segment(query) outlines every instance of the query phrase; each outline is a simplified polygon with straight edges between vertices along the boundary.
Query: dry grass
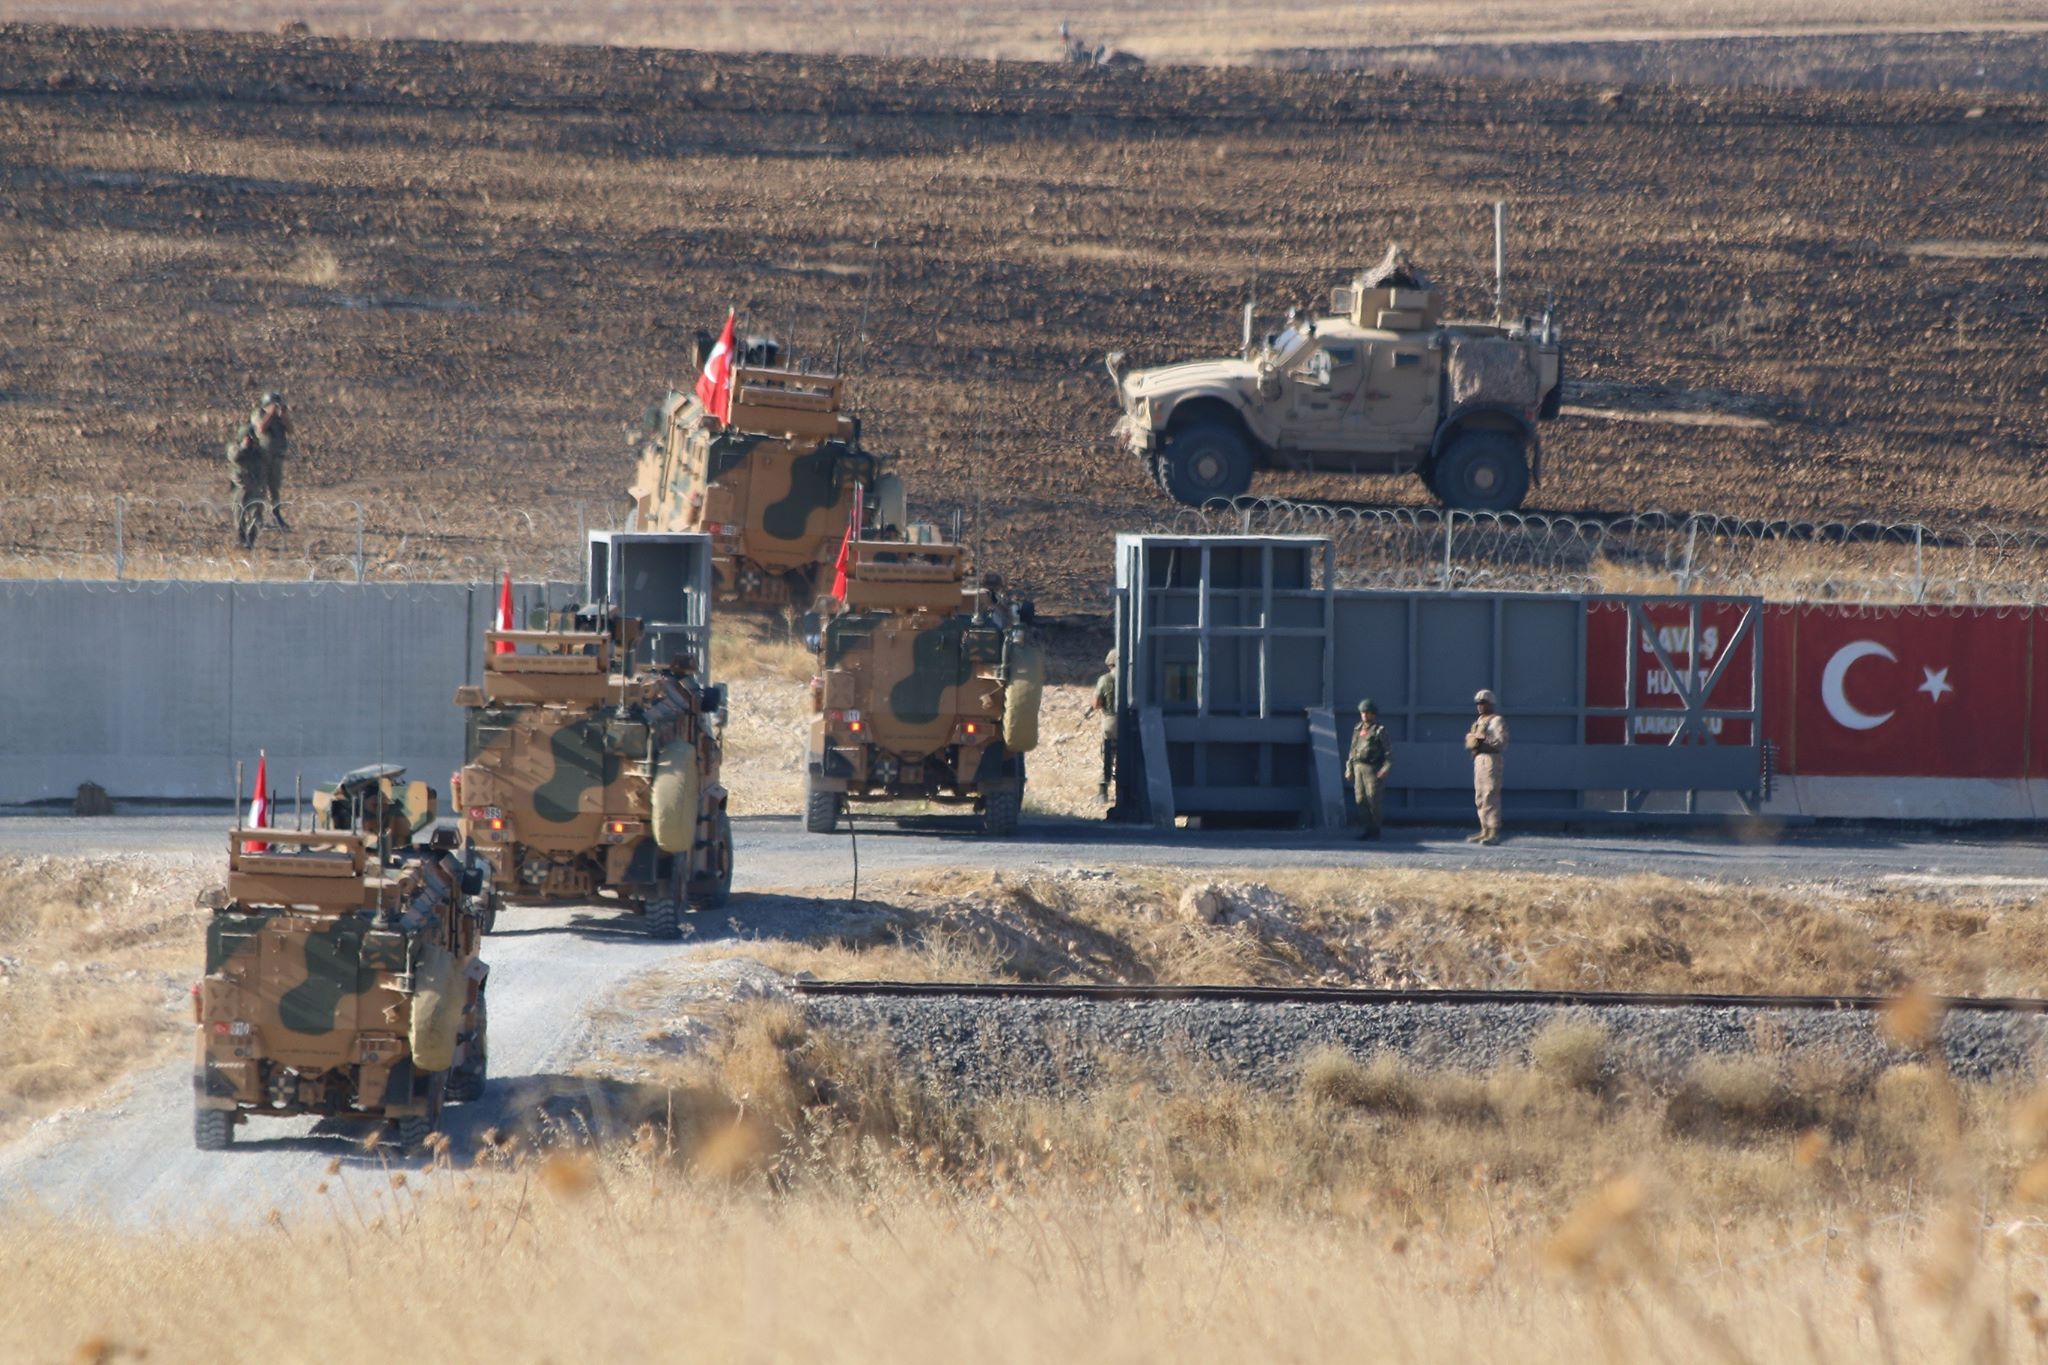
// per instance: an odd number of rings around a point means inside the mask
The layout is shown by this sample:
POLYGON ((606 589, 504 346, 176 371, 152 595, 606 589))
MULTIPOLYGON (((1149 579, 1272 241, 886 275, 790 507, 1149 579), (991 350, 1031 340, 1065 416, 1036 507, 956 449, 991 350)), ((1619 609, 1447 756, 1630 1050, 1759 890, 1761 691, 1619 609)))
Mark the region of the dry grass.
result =
POLYGON ((2037 893, 2003 897, 1959 888, 1834 885, 1759 886, 1649 875, 1601 878, 1546 874, 1382 870, 1217 872, 1195 880, 1177 869, 1121 866, 1020 877, 960 870, 877 878, 863 885, 867 908, 826 918, 810 943, 732 945, 729 952, 833 977, 948 975, 1205 984, 1322 982, 1382 986, 1891 994, 1913 981, 1942 994, 2034 995, 2048 991, 2048 929, 2037 893), (1183 911, 1190 892, 1206 891, 1222 906, 1215 920, 1183 911), (920 966, 925 954, 944 954, 943 971, 920 966))
POLYGON ((0 859, 0 1040, 0 1134, 38 1116, 89 1098, 136 1068, 158 1059, 191 1029, 184 993, 198 966, 204 913, 193 906, 202 876, 198 866, 137 857, 82 860, 0 859))
POLYGON ((443 1158, 427 1173, 334 1168, 302 1205, 146 1236, 19 1217, 0 1251, 10 1310, 0 1314, 0 1351, 12 1358, 231 1357, 408 1349, 474 1358, 635 1358, 669 1353, 683 1339, 700 1358, 771 1360, 1031 1360, 1507 1358, 1523 1361, 1782 1358, 1794 1339, 1812 1359, 2005 1358, 2037 1337, 2048 1228, 2014 1216, 2038 1185, 2042 1099, 2028 1098, 2008 1122, 2008 1095, 1958 1089, 1941 1073, 1903 1070, 1836 1092, 1837 1126, 1793 1135, 1768 1120, 1710 1137, 1673 1131, 1656 1096, 1602 1097, 1527 1073, 1464 1080, 1319 1060, 1296 1093, 1263 1095, 1193 1074, 1054 1099, 951 1105, 887 1065, 873 1048, 812 1035, 785 1009, 746 1013, 702 1060, 648 1092, 639 1133, 596 1151, 500 1137, 465 1170, 443 1158), (406 1285, 372 1315, 334 1285, 406 1285))

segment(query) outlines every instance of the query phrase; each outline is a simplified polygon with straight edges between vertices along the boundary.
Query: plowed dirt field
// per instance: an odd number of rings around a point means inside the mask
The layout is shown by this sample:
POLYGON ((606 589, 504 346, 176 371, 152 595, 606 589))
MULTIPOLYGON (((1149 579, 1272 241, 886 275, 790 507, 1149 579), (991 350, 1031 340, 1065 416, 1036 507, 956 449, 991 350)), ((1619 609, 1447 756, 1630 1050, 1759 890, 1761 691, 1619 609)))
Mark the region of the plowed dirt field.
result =
MULTIPOLYGON (((1512 294, 1529 306, 1554 289, 1571 342, 1569 414, 1549 428, 1540 508, 1699 508, 1750 515, 2048 521, 2048 290, 2043 290, 2048 97, 2019 95, 1605 89, 1375 74, 1004 64, 0 27, 0 466, 5 492, 225 496, 221 441, 260 388, 284 388, 300 425, 291 493, 455 509, 484 537, 523 508, 619 506, 631 463, 622 432, 666 385, 688 383, 690 333, 733 307, 812 357, 847 356, 870 446, 900 452, 914 510, 943 523, 980 514, 989 560, 1052 606, 1098 605, 1112 531, 1152 526, 1171 509, 1108 439, 1115 413, 1100 357, 1120 347, 1141 364, 1231 349, 1254 276, 1263 313, 1312 300, 1398 237, 1450 287, 1457 313, 1490 309, 1490 200, 1513 202, 1512 294)), ((1263 490, 1397 502, 1423 498, 1411 481, 1267 478, 1263 490)))

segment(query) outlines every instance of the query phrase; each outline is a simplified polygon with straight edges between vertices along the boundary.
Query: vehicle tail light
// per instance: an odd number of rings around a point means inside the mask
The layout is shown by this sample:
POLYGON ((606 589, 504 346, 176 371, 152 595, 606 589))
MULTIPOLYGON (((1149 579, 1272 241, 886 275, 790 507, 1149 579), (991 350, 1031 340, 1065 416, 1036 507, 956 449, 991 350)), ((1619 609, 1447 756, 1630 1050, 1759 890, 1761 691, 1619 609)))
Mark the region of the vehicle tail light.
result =
POLYGON ((489 828, 494 831, 503 831, 506 827, 506 821, 500 817, 489 821, 489 828))
POLYGON ((622 821, 613 821, 608 823, 610 832, 614 834, 624 834, 627 829, 626 823, 622 821))

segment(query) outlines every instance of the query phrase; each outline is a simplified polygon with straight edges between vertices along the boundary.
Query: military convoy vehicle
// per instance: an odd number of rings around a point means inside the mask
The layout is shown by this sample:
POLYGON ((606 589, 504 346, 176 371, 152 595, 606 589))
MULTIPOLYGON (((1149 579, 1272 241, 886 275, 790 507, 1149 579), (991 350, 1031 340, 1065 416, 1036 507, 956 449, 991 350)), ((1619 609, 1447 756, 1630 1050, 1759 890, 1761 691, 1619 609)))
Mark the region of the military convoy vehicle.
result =
POLYGON ((1368 474, 1417 473, 1443 506, 1471 511, 1517 509, 1542 472, 1538 422, 1555 417, 1562 397, 1563 343, 1552 316, 1510 324, 1443 321, 1439 292, 1396 245, 1380 264, 1332 293, 1331 315, 1310 320, 1291 316, 1283 329, 1254 343, 1247 307, 1244 351, 1237 357, 1130 371, 1121 352, 1107 358, 1123 412, 1116 437, 1175 501, 1195 506, 1245 495, 1259 468, 1368 474))
POLYGON ((962 547, 928 541, 859 541, 848 544, 845 595, 820 629, 807 771, 806 829, 830 834, 854 801, 917 801, 974 806, 988 835, 1009 837, 1017 829, 1026 779, 1026 754, 1036 747, 1044 668, 1042 651, 1028 639, 1022 611, 1003 602, 999 578, 968 587, 962 547))
POLYGON ((352 775, 334 790, 317 829, 237 829, 231 833, 227 884, 199 898, 209 911, 204 977, 192 987, 197 1027, 194 1137, 200 1150, 226 1150, 248 1118, 320 1115, 391 1121, 403 1149, 417 1150, 438 1125, 444 1102, 479 1099, 487 1076, 486 968, 480 958, 482 882, 452 852, 453 831, 443 831, 430 847, 411 843, 412 833, 434 822, 434 794, 414 783, 410 809, 392 810, 384 802, 400 771, 379 768, 352 775))
POLYGON ((685 907, 713 908, 725 904, 732 879, 732 835, 720 773, 724 688, 701 680, 697 655, 688 651, 646 666, 635 666, 642 624, 604 604, 559 614, 542 630, 490 631, 482 683, 458 688, 454 700, 468 711, 467 763, 456 778, 455 800, 464 848, 487 867, 490 886, 509 904, 584 902, 606 894, 640 914, 650 935, 675 939, 685 907), (518 652, 494 653, 500 643, 516 646, 518 652))
POLYGON ((708 532, 713 538, 716 600, 757 607, 809 609, 824 569, 831 567, 859 497, 864 531, 903 526, 905 499, 900 479, 883 471, 888 458, 862 448, 859 418, 842 410, 844 380, 837 374, 782 367, 779 347, 772 340, 752 339, 734 370, 730 421, 720 421, 691 393, 671 393, 654 411, 630 491, 634 504, 631 523, 635 530, 708 532))

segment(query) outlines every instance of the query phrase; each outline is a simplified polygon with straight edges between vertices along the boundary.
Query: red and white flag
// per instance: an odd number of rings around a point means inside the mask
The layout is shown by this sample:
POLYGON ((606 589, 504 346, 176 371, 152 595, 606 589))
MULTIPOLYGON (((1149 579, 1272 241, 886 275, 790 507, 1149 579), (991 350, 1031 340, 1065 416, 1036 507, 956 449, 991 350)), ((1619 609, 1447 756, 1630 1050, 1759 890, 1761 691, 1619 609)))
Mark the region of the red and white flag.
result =
POLYGON ((735 312, 730 310, 721 335, 705 362, 695 387, 696 396, 710 414, 725 422, 730 422, 733 385, 735 329, 735 312))
MULTIPOLYGON (((245 829, 259 829, 267 827, 271 806, 267 783, 267 754, 260 750, 253 791, 245 822, 245 829)), ((270 846, 266 841, 245 841, 242 851, 246 853, 259 853, 268 851, 270 846)))
POLYGON ((835 576, 832 594, 835 600, 843 603, 846 599, 848 574, 852 543, 859 533, 864 516, 864 485, 857 484, 848 527, 843 536, 835 567, 835 576))
MULTIPOLYGON (((504 575, 493 627, 495 631, 508 632, 514 629, 511 579, 507 569, 504 575)), ((498 655, 516 653, 516 646, 512 641, 500 640, 494 643, 493 653, 498 655)))

